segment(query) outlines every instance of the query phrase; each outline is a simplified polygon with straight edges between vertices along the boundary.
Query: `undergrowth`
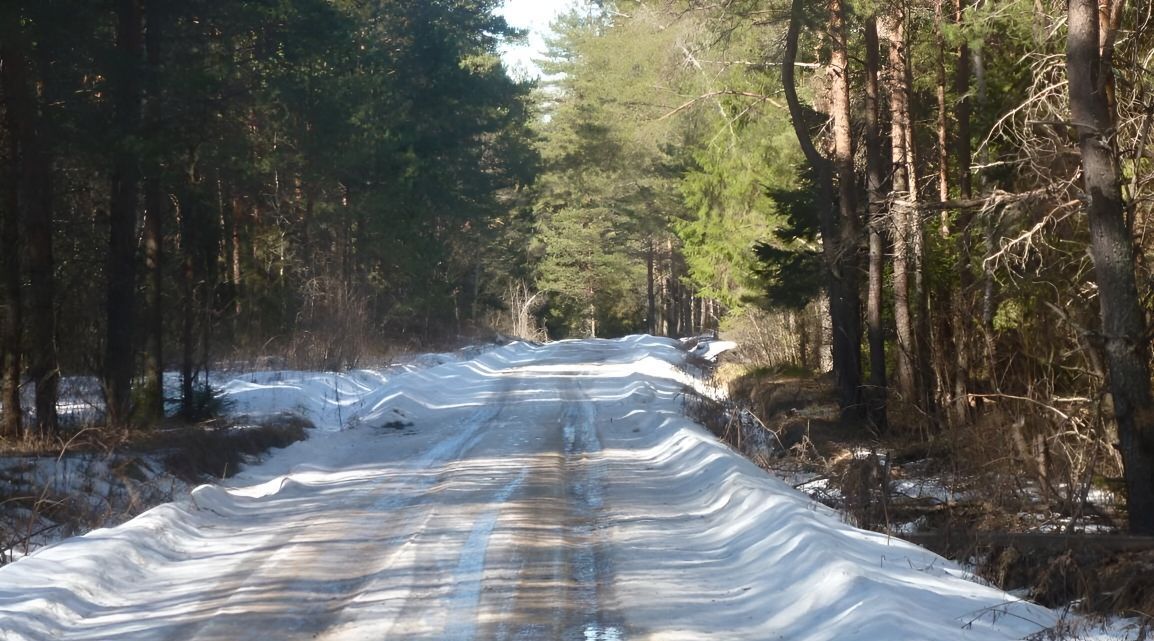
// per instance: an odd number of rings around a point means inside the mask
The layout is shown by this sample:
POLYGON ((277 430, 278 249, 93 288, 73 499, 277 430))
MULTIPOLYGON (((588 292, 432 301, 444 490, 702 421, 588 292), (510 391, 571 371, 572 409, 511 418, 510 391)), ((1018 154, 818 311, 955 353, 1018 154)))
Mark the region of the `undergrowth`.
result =
POLYGON ((61 440, 9 444, 0 455, 0 566, 52 541, 84 533, 96 528, 117 525, 154 506, 178 498, 191 485, 234 475, 244 464, 255 462, 263 453, 307 438, 308 421, 288 415, 275 417, 254 425, 239 425, 214 421, 193 424, 172 423, 155 429, 111 432, 92 428, 80 430, 61 440))
MULTIPOLYGON (((1051 486, 1043 487, 1032 461, 1021 460, 1032 451, 1010 442, 1016 436, 1003 426, 1013 419, 991 412, 963 429, 933 436, 897 429, 881 435, 866 425, 842 421, 829 380, 789 367, 750 367, 730 361, 714 369, 714 383, 727 392, 723 401, 692 394, 686 408, 694 419, 755 463, 817 500, 841 511, 855 525, 908 538, 970 567, 982 579, 1050 607, 1071 607, 1087 615, 1137 617, 1147 626, 1154 611, 1154 546, 1131 546, 1086 532, 1117 533, 1120 518, 1115 505, 1088 501, 1086 487, 1070 489, 1060 475, 1094 484, 1099 496, 1109 496, 1110 485, 1075 468, 1068 472, 1049 456, 1051 486)), ((1038 639, 1079 639, 1072 629, 1038 639)), ((891 414, 891 419, 903 420, 900 405, 891 414)))
POLYGON ((273 448, 282 448, 307 438, 307 429, 312 426, 305 420, 289 413, 254 425, 239 426, 226 424, 220 425, 210 424, 189 429, 185 428, 155 432, 141 445, 161 455, 168 473, 188 483, 195 483, 218 478, 227 478, 235 474, 243 464, 254 462, 255 457, 273 448))

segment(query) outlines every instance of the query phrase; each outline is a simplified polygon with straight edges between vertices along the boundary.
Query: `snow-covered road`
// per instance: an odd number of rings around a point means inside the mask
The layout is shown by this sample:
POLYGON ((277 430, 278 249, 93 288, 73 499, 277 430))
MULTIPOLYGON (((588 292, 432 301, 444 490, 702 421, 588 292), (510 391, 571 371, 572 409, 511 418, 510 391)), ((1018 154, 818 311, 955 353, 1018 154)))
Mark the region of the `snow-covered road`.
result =
POLYGON ((512 344, 463 361, 403 372, 263 376, 225 386, 238 412, 298 410, 322 427, 312 436, 231 480, 227 487, 201 486, 187 501, 161 506, 124 525, 64 542, 0 569, 0 639, 74 639, 119 641, 372 640, 382 639, 564 641, 743 639, 925 641, 1019 639, 1055 623, 1056 614, 967 579, 963 570, 920 548, 851 526, 737 456, 682 414, 682 393, 692 379, 678 368, 684 356, 673 341, 648 337, 535 345, 512 344))

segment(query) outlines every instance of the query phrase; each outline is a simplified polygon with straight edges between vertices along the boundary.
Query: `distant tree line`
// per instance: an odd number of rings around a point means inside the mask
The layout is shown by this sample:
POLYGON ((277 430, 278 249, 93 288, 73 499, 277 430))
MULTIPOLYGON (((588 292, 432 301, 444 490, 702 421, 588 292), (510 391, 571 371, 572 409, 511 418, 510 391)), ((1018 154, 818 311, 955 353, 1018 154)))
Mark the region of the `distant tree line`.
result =
POLYGON ((520 192, 533 178, 531 83, 512 80, 496 54, 498 44, 515 33, 494 12, 499 0, 13 0, 0 3, 0 343, 0 437, 56 434, 58 385, 63 374, 94 374, 102 381, 110 426, 158 420, 164 413, 162 375, 167 367, 181 372, 181 412, 193 418, 205 397, 202 375, 214 357, 278 353, 315 367, 344 368, 388 334, 418 341, 458 332, 500 305, 501 294, 523 261, 523 249, 499 241, 522 208, 520 192))

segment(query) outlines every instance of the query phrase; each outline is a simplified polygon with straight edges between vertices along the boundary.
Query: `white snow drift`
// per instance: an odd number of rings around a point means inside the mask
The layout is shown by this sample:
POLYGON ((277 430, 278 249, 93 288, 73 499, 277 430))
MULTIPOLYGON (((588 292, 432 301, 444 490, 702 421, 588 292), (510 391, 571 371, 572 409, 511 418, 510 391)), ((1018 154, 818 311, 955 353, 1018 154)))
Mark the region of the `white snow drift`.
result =
POLYGON ((684 356, 673 341, 648 337, 532 345, 516 343, 464 360, 411 371, 331 373, 284 372, 231 381, 224 391, 241 414, 301 412, 320 427, 310 440, 294 445, 223 486, 199 486, 186 501, 161 506, 122 526, 71 539, 0 569, 0 639, 175 640, 360 639, 659 640, 742 639, 926 641, 1020 639, 1057 623, 1058 614, 976 582, 954 564, 906 542, 857 529, 736 455, 683 415, 681 400, 690 378, 678 368, 684 356))

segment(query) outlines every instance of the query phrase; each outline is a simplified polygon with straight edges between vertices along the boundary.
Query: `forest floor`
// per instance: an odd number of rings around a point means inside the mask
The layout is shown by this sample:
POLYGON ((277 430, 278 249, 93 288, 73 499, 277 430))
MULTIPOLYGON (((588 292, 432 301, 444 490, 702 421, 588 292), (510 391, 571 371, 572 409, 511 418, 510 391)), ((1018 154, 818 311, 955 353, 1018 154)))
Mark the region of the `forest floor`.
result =
POLYGON ((1019 475, 1011 480, 1003 471, 973 455, 974 449, 989 450, 989 443, 977 448, 963 441, 975 435, 929 437, 896 429, 882 436, 864 425, 842 421, 829 378, 754 370, 727 380, 726 407, 706 399, 691 413, 723 440, 772 474, 826 506, 836 509, 857 526, 913 541, 962 564, 993 585, 1047 606, 1073 609, 1090 616, 1133 617, 1151 622, 1154 604, 1154 538, 1125 535, 1123 517, 1112 492, 1092 491, 1078 521, 1039 499, 1036 487, 1019 475))
POLYGON ((686 415, 695 399, 711 394, 680 343, 651 337, 535 344, 516 343, 411 369, 361 370, 347 373, 259 372, 225 382, 220 387, 235 416, 277 416, 286 411, 315 426, 306 439, 270 453, 223 483, 202 485, 123 524, 64 540, 0 568, 0 637, 6 640, 74 639, 243 641, 247 639, 487 639, 587 641, 736 639, 1089 639, 1100 641, 1139 638, 1133 622, 1102 624, 1030 602, 992 586, 967 569, 900 538, 857 528, 840 512, 814 501, 751 463, 686 415))

